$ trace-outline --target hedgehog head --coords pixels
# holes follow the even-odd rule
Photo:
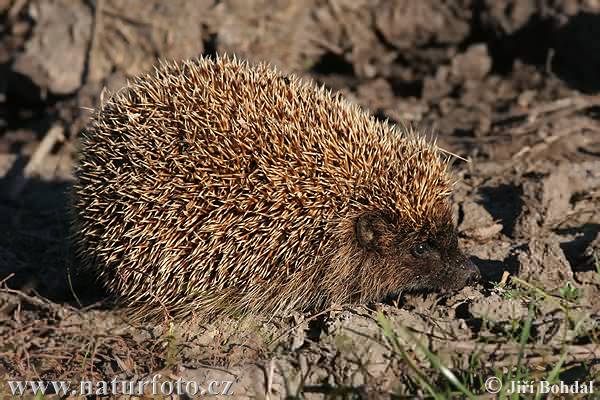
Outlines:
[[[440,149],[409,132],[400,139],[393,135],[393,148],[406,153],[380,158],[387,161],[369,183],[369,193],[358,207],[347,215],[338,232],[343,239],[337,255],[333,257],[337,269],[347,271],[347,286],[340,288],[343,294],[351,293],[359,301],[378,301],[405,290],[458,290],[481,279],[479,270],[459,248],[456,229],[453,222],[450,198],[452,185],[452,176],[448,171],[448,158],[440,157]],[[331,286],[339,290],[340,286],[331,281]],[[344,270],[339,264],[349,265]]]
[[[398,222],[397,217],[386,212],[376,211],[365,212],[355,219],[354,229],[355,241],[362,254],[362,269],[368,271],[376,271],[379,281],[377,295],[384,297],[395,294],[404,289],[458,290],[479,280],[480,276],[479,270],[459,248],[456,231],[452,221],[449,207],[441,207],[434,223],[425,223],[417,230],[406,230],[406,222]],[[358,283],[359,287],[366,283],[370,286],[368,277],[363,275]]]

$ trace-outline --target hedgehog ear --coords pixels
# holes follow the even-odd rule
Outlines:
[[[367,250],[372,250],[376,249],[384,227],[385,219],[381,213],[377,212],[365,212],[356,219],[355,226],[355,233],[357,241],[361,247]]]

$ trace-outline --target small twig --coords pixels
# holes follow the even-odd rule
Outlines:
[[[266,399],[270,399],[270,395],[272,392],[272,386],[274,374],[274,362],[272,358],[269,363],[269,369],[267,378]]]
[[[77,303],[80,309],[81,308],[83,307],[83,305],[76,293],[75,289],[74,288],[71,276],[71,272],[69,267],[67,267],[67,280],[70,291]]]
[[[12,289],[8,288],[1,288],[0,291],[2,291],[16,295],[22,300],[26,301],[27,303],[45,308],[51,310],[55,304],[50,301],[40,296],[36,297],[31,296],[19,290]]]
[[[51,151],[53,147],[57,142],[61,142],[65,140],[63,133],[64,131],[63,127],[59,125],[53,125],[42,140],[26,166],[24,170],[24,174],[26,177],[30,177],[39,170],[40,165],[42,164],[44,160]]]
[[[541,115],[556,112],[562,110],[566,110],[572,112],[598,105],[600,104],[600,96],[573,96],[559,99],[548,103],[544,103],[525,111],[520,111],[504,115],[492,121],[492,125],[500,125],[520,119],[526,119],[529,124],[533,123]]]
[[[513,155],[513,159],[519,158],[525,154],[535,155],[541,153],[547,149],[551,145],[557,141],[564,138],[569,136],[574,133],[581,130],[588,128],[590,124],[584,123],[580,123],[572,126],[563,130],[558,133],[545,138],[540,142],[531,146],[527,146],[523,147],[520,151]]]
[[[95,57],[96,53],[96,49],[98,46],[98,41],[101,33],[102,27],[102,16],[104,4],[104,0],[96,0],[95,5],[93,11],[93,25],[92,29],[91,36],[86,54],[85,63],[81,78],[81,83],[83,84],[87,82],[89,77],[92,66],[96,63]]]
[[[469,159],[467,159],[452,152],[443,148],[439,147],[439,149],[441,152],[453,157],[454,157],[464,162],[470,163],[472,161]]]
[[[4,286],[6,282],[10,279],[15,276],[15,273],[11,273],[9,274],[1,280],[0,281],[0,287]]]
[[[97,352],[98,348],[102,345],[103,341],[103,337],[97,337],[94,341],[94,346],[89,360],[90,362],[90,368],[89,372],[92,377],[94,374],[94,360],[96,357]]]
[[[545,72],[550,76],[554,76],[554,72],[552,69],[552,63],[555,55],[555,51],[554,48],[549,48],[548,51],[545,64]]]
[[[339,47],[339,46],[327,39],[321,35],[310,35],[309,40],[319,46],[329,51],[334,54],[338,55],[342,55],[343,53],[343,49]]]
[[[40,143],[22,172],[16,179],[10,194],[11,199],[17,199],[20,195],[25,187],[28,179],[37,174],[44,160],[52,150],[52,149],[57,142],[61,142],[65,140],[63,127],[59,125],[54,125],[47,133]]]

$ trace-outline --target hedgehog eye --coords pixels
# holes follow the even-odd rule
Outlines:
[[[412,248],[411,252],[414,257],[421,257],[428,253],[430,249],[430,246],[426,243],[422,243],[418,244]]]

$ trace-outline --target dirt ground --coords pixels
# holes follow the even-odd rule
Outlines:
[[[500,0],[412,1],[320,0],[306,1],[0,0],[0,371],[0,397],[9,392],[5,381],[18,379],[79,380],[143,379],[160,373],[163,379],[232,381],[235,398],[411,398],[438,395],[445,398],[487,394],[484,383],[488,377],[582,381],[596,380],[600,392],[600,143],[600,3],[596,0]],[[71,265],[67,226],[68,196],[79,133],[106,89],[120,88],[131,77],[152,69],[159,59],[179,59],[227,52],[254,61],[268,61],[281,69],[305,76],[336,90],[389,122],[410,124],[437,136],[440,145],[458,156],[452,167],[460,179],[453,196],[461,244],[482,271],[483,284],[454,293],[407,293],[391,304],[346,305],[315,315],[301,314],[249,320],[221,320],[205,326],[194,322],[139,325],[127,320],[96,284]],[[466,389],[453,384],[446,371],[450,371]]]

